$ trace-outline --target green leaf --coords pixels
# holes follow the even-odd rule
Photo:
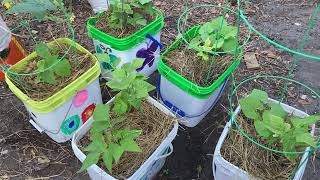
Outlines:
[[[20,13],[29,13],[34,17],[41,19],[43,19],[45,15],[48,11],[52,11],[57,10],[57,7],[49,0],[24,0],[24,1],[17,3],[12,7],[5,12],[9,14]]]
[[[152,0],[139,0],[139,1],[142,5],[152,2]]]
[[[110,63],[110,58],[109,54],[105,53],[98,53],[94,54],[99,61],[107,63]]]
[[[288,114],[282,107],[280,104],[281,103],[274,103],[270,101],[269,101],[268,105],[272,108],[271,109],[269,112],[274,115],[282,118],[286,118]]]
[[[290,134],[289,134],[282,136],[282,141],[283,151],[288,152],[293,152],[297,151],[295,149],[296,140],[295,142],[295,137]],[[297,157],[297,155],[293,155],[285,154],[286,158],[292,162],[295,162]]]
[[[291,121],[294,127],[301,127],[308,126],[314,124],[319,121],[320,121],[320,115],[311,115],[313,116],[309,116],[305,118],[303,118],[295,117],[291,118]]]
[[[98,122],[100,121],[103,122],[108,123],[110,119],[109,114],[110,106],[106,104],[97,104],[97,105],[94,111],[93,116],[94,120]]]
[[[264,102],[267,102],[268,98],[268,96],[266,92],[260,90],[254,89],[249,96],[246,97],[239,100],[239,101],[241,108],[242,111],[247,118],[254,119],[261,119],[261,117],[257,110],[263,110],[264,108]]]
[[[92,165],[97,164],[100,158],[101,153],[99,152],[93,152],[89,153],[86,157],[86,158],[83,163],[81,169],[80,168],[79,172],[82,172],[89,168]]]
[[[39,73],[38,76],[39,80],[46,83],[53,85],[57,84],[56,83],[56,79],[53,71],[49,70],[46,71],[42,73]]]
[[[138,59],[133,60],[132,64],[135,69],[138,68],[139,68],[143,65],[144,61],[144,59],[140,58],[136,58]]]
[[[64,59],[62,60],[57,64],[55,66],[53,69],[55,73],[59,76],[64,77],[68,77],[70,76],[72,72],[71,73],[71,68],[72,68],[70,64],[69,60]]]
[[[230,38],[226,40],[225,39],[223,44],[222,47],[223,51],[228,53],[232,53],[233,54],[235,52],[237,43],[235,38]]]
[[[143,18],[139,19],[136,19],[135,22],[137,24],[144,26],[147,24],[147,20]]]
[[[100,153],[104,152],[107,146],[105,142],[104,141],[103,136],[101,133],[99,137],[98,135],[95,139],[94,137],[93,141],[85,148],[85,151],[92,152],[102,152]]]
[[[109,149],[106,149],[102,156],[104,164],[110,173],[112,174],[112,166],[113,158],[112,154]]]
[[[112,144],[109,145],[109,152],[112,154],[112,158],[113,156],[115,162],[118,163],[118,161],[119,161],[121,157],[124,152],[124,149],[120,146],[117,144],[112,143]]]
[[[280,117],[274,115],[267,111],[263,113],[263,121],[265,124],[266,128],[272,132],[273,133],[277,135],[281,135],[288,131],[290,128],[291,127],[290,124],[284,122],[284,119]]]
[[[227,26],[228,24],[224,18],[223,16],[219,16],[212,20],[210,24],[211,24],[211,28],[219,29],[221,27]]]
[[[121,69],[117,69],[112,73],[113,77],[113,78],[121,80],[125,80],[123,79],[127,78],[127,76],[125,70]]]
[[[263,122],[259,120],[255,120],[254,123],[255,129],[259,136],[261,136],[265,138],[267,138],[271,136],[272,134],[273,133],[269,130],[267,128]]]
[[[304,134],[300,134],[296,135],[296,142],[300,143],[304,143],[311,146],[311,147],[316,148],[317,146],[317,145],[314,139],[310,133],[302,133]]]
[[[237,35],[237,29],[238,31],[237,27],[231,26],[225,26],[221,29],[221,33],[224,38],[225,39],[227,39],[231,38],[235,39]]]
[[[216,49],[219,49],[224,45],[225,41],[223,38],[219,38],[219,39],[214,41],[213,44],[213,46],[212,47]]]
[[[40,56],[42,58],[46,58],[50,56],[52,56],[47,45],[48,44],[46,44],[42,42],[37,44],[35,49],[38,56]]]
[[[114,105],[112,109],[112,111],[116,113],[117,115],[121,115],[125,113],[128,109],[128,105],[118,96],[118,98],[117,96],[114,102]]]
[[[139,146],[133,139],[127,138],[125,139],[124,139],[121,141],[120,142],[121,145],[124,150],[130,152],[142,152],[141,148]]]
[[[92,124],[92,126],[91,130],[94,132],[101,132],[109,128],[110,128],[110,123],[105,121],[94,121]]]

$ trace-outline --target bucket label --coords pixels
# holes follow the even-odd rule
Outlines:
[[[96,105],[94,102],[93,104],[89,105],[82,113],[81,118],[82,116],[82,123],[84,123],[93,115]]]
[[[154,63],[156,55],[156,52],[159,47],[160,49],[160,44],[155,41],[150,40],[149,43],[147,40],[146,45],[148,46],[141,48],[141,49],[137,51],[136,56],[138,58],[144,59],[144,63],[143,64],[140,68],[136,69],[138,73],[139,72],[142,71],[147,64],[150,67],[152,67]]]
[[[64,134],[69,135],[70,135],[76,131],[79,127],[80,123],[80,119],[79,115],[75,115],[67,119],[63,122],[61,126],[61,130]]]

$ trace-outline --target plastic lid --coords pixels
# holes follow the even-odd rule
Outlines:
[[[0,52],[8,48],[9,46],[10,41],[11,37],[11,33],[9,29],[3,19],[0,16]]]

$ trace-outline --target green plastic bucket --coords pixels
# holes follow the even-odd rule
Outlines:
[[[220,98],[223,92],[228,80],[230,74],[234,72],[237,67],[240,63],[240,59],[236,59],[228,68],[225,72],[221,74],[219,78],[209,86],[206,87],[200,86],[190,81],[182,76],[165,64],[167,55],[185,41],[181,38],[175,41],[165,52],[161,58],[158,66],[158,70],[160,74],[160,77],[158,83],[158,93],[162,101],[166,106],[177,114],[181,117],[180,123],[181,123],[188,127],[193,127],[197,125],[215,105]],[[183,35],[187,39],[195,37],[199,29],[199,26],[195,26]]]

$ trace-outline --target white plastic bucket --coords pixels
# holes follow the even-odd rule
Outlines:
[[[153,178],[160,171],[164,164],[167,156],[171,155],[173,151],[172,141],[173,141],[177,134],[178,128],[178,123],[175,123],[173,128],[166,138],[152,154],[140,167],[132,176],[127,179],[130,180],[148,180]],[[86,155],[79,149],[78,144],[82,137],[89,131],[91,126],[93,122],[93,118],[91,120],[84,124],[74,135],[72,139],[72,148],[77,158],[82,162],[86,159]],[[110,175],[98,166],[96,165],[91,165],[87,170],[89,175],[92,180],[114,180],[115,178]],[[173,117],[175,116],[162,105],[151,97],[148,97],[148,102],[156,107],[164,113]],[[111,103],[115,99],[111,99],[107,104]]]
[[[105,11],[109,8],[109,4],[108,0],[88,0],[88,1],[90,4],[94,12],[97,13],[104,11]]]
[[[100,89],[99,80],[97,79],[90,84],[84,89],[78,92],[65,103],[59,107],[49,113],[39,113],[31,111],[29,107],[25,103],[25,107],[26,107],[30,115],[30,122],[40,133],[44,132],[51,138],[55,141],[59,143],[65,142],[71,139],[74,132],[84,123],[90,118],[92,114],[96,104],[102,103],[101,91]]]
[[[96,39],[93,40],[95,48],[97,53],[105,53],[109,54],[111,60],[117,58],[121,58],[121,63],[117,66],[120,67],[126,63],[131,62],[135,59],[138,58],[138,52],[141,51],[147,51],[151,53],[153,53],[154,59],[148,63],[146,59],[144,64],[141,68],[137,69],[137,73],[138,72],[145,75],[145,76],[149,76],[154,72],[157,70],[157,66],[160,58],[160,51],[161,47],[160,40],[161,32],[158,32],[155,36],[147,35],[145,41],[134,47],[130,49],[123,51],[119,51],[112,48],[108,45],[103,43]],[[101,66],[102,76],[105,77],[111,77],[110,69],[109,68],[107,64],[103,62],[101,62]],[[153,52],[154,51],[149,50],[151,46],[153,43],[157,45],[157,49]]]
[[[213,161],[212,165],[213,173],[215,180],[248,180],[254,178],[249,176],[247,172],[232,164],[223,158],[220,151],[227,136],[231,127],[231,121],[229,121],[226,125],[220,137],[215,149]],[[301,180],[302,178],[307,164],[309,151],[305,152],[302,157],[299,170],[297,171],[293,180]],[[285,104],[281,103],[281,105],[284,109],[286,111],[289,113],[293,113],[293,115],[300,117],[306,117],[309,115],[305,113],[292,107]],[[239,105],[235,112],[234,111],[235,116],[239,113],[241,109]],[[314,134],[314,132],[315,126],[313,125],[311,133]],[[270,99],[274,102],[278,103],[280,102]],[[310,150],[309,146],[306,150],[306,151]]]
[[[164,76],[160,76],[160,80],[158,82],[158,93],[162,101],[165,105],[167,107],[180,116],[182,118],[178,121],[184,125],[188,127],[195,127],[210,111],[216,104],[220,98],[224,90],[227,83],[228,79],[223,83],[206,99],[202,99],[195,97],[184,91],[168,80]]]

